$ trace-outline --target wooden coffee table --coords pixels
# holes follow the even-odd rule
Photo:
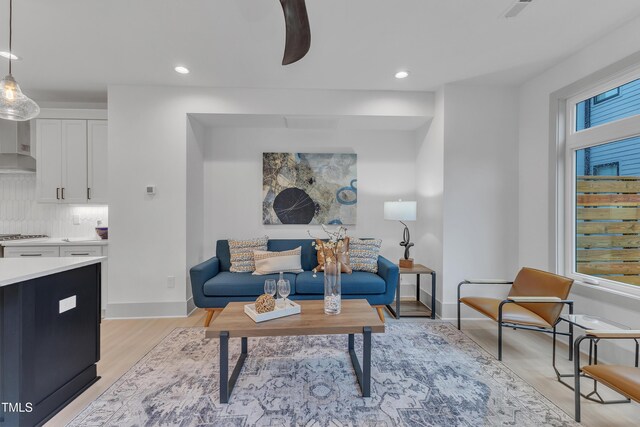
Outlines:
[[[321,335],[348,334],[348,350],[363,397],[370,397],[371,355],[371,333],[384,333],[384,325],[366,300],[343,300],[341,314],[337,315],[324,315],[324,301],[318,301],[295,301],[302,306],[300,314],[259,323],[255,323],[251,318],[244,313],[244,306],[248,302],[237,302],[229,303],[206,331],[206,338],[220,338],[220,403],[227,403],[248,353],[248,337]],[[229,368],[228,353],[229,338],[241,337],[241,353],[230,378],[228,372]],[[363,334],[363,361],[361,367],[354,349],[354,334]]]

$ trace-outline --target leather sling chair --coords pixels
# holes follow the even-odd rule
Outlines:
[[[557,335],[564,335],[569,337],[569,360],[572,360],[573,326],[569,324],[569,333],[558,332],[556,328],[560,315],[565,304],[569,306],[569,313],[573,314],[573,302],[567,299],[574,280],[565,277],[539,270],[525,267],[521,269],[514,281],[492,280],[465,280],[459,283],[458,287],[457,318],[459,331],[461,327],[460,303],[465,304],[497,322],[498,326],[498,360],[502,360],[502,330],[504,326],[516,329],[523,329],[554,334],[554,341]],[[461,297],[461,288],[465,285],[482,285],[485,284],[510,284],[511,288],[506,299],[469,296]]]
[[[631,400],[640,403],[640,377],[639,358],[639,348],[640,330],[588,330],[585,335],[577,338],[574,347],[574,371],[575,383],[574,387],[575,397],[575,420],[580,423],[581,400],[580,383],[580,378],[585,376],[603,384]],[[635,367],[623,365],[604,365],[595,363],[580,368],[580,344],[585,340],[589,340],[597,346],[598,341],[603,340],[620,340],[623,339],[633,339],[635,342]],[[629,402],[629,399],[624,401],[616,401],[611,403]],[[592,360],[590,356],[590,364]]]

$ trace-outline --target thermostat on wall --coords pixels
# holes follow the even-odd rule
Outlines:
[[[149,195],[155,195],[156,191],[156,186],[154,185],[150,185],[146,186],[146,194]]]

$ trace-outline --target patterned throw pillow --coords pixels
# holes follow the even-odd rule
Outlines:
[[[232,272],[253,272],[255,269],[254,256],[253,252],[258,250],[267,251],[268,236],[259,238],[246,240],[237,240],[229,239],[229,244],[231,265],[230,270]]]
[[[291,250],[277,252],[275,251],[254,251],[255,269],[252,275],[264,275],[282,272],[298,273],[303,272],[301,265],[301,246]]]
[[[378,239],[364,239],[351,238],[349,244],[349,249],[351,268],[355,271],[364,271],[374,273],[378,273],[378,258],[382,240]]]
[[[344,239],[338,242],[337,255],[341,264],[341,273],[352,274],[352,269],[350,265],[349,245],[350,237],[345,237]],[[314,270],[314,272],[320,272],[324,271],[325,257],[324,245],[326,242],[316,238],[316,243],[318,266]],[[330,256],[330,252],[327,251],[327,256]]]

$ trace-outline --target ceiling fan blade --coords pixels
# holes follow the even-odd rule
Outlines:
[[[286,29],[286,42],[282,65],[287,65],[295,62],[303,58],[309,50],[311,42],[311,35],[305,0],[280,0],[281,5],[284,13]]]

